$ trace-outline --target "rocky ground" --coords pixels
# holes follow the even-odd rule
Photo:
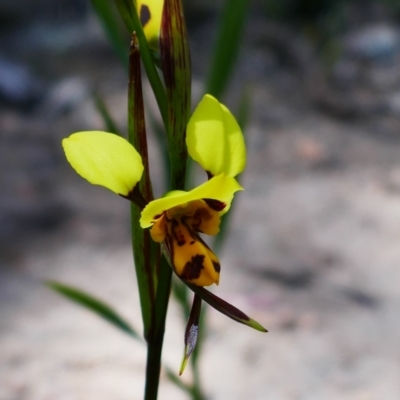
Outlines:
[[[210,399],[299,400],[396,400],[400,398],[400,244],[400,27],[390,21],[374,21],[343,36],[344,55],[328,77],[322,73],[317,62],[299,40],[288,44],[289,29],[259,29],[260,39],[245,46],[227,103],[234,107],[240,92],[237,82],[246,79],[251,83],[252,108],[247,134],[249,160],[243,183],[246,190],[238,195],[230,233],[221,255],[222,268],[221,285],[214,291],[251,315],[270,330],[266,335],[241,326],[212,310],[208,314],[207,336],[201,360],[202,381]],[[0,67],[28,91],[16,90],[14,97],[0,85],[2,100],[0,111],[0,179],[3,189],[0,193],[0,400],[125,400],[142,398],[145,349],[94,316],[52,293],[42,282],[50,278],[81,287],[109,302],[141,330],[139,306],[129,240],[129,212],[127,203],[102,189],[88,185],[72,172],[62,156],[59,141],[73,131],[103,127],[91,97],[94,89],[103,96],[121,127],[125,120],[125,71],[113,56],[93,18],[84,22],[51,28],[60,36],[50,36],[35,25],[1,39],[5,53],[0,55]],[[178,307],[172,302],[167,324],[164,363],[177,372],[181,357],[184,325]],[[198,30],[193,31],[194,84],[199,92],[206,63],[201,55],[207,51]],[[151,143],[152,171],[157,191],[161,190],[162,167],[154,139]],[[186,397],[162,375],[161,398],[178,400]],[[267,46],[272,37],[287,46],[284,60]],[[181,378],[190,380],[190,371]]]

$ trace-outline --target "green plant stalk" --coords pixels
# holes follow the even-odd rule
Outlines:
[[[190,61],[188,57],[188,48],[186,35],[182,11],[182,5],[180,0],[166,0],[164,4],[160,42],[163,71],[167,89],[166,98],[166,119],[163,119],[169,141],[169,155],[171,163],[171,189],[184,189],[185,180],[187,151],[185,141],[185,133],[190,110],[190,76]],[[172,270],[166,258],[162,257],[161,262],[154,311],[155,315],[154,322],[148,341],[148,349],[146,375],[145,400],[157,400],[162,350],[166,318],[171,289]],[[142,42],[143,38],[137,32],[142,54]],[[176,57],[180,58],[179,69],[176,69]],[[139,24],[136,8],[133,14]],[[178,22],[180,30],[175,30]],[[167,38],[163,39],[163,31]],[[145,63],[144,57],[142,56],[143,63]],[[185,68],[189,68],[188,72]]]
[[[140,44],[140,55],[149,81],[156,99],[158,105],[165,129],[168,131],[167,101],[165,90],[158,73],[154,61],[138,16],[134,1],[130,0],[114,0],[122,18],[127,28],[130,33],[135,32]]]
[[[117,17],[115,8],[109,0],[90,0],[93,8],[95,11],[98,17],[109,40],[112,45],[115,52],[126,68],[128,63],[128,59],[126,51],[126,38],[121,32],[119,24],[117,22]]]
[[[140,210],[132,204],[132,233],[135,261],[142,307],[142,315],[145,326],[145,335],[147,342],[147,362],[146,367],[145,400],[157,400],[161,362],[161,358],[166,316],[170,291],[171,270],[164,258],[160,259],[154,256],[159,246],[152,241],[148,230],[144,230],[139,226]],[[135,34],[133,34],[130,55],[129,82],[129,95],[128,101],[129,113],[128,122],[130,139],[141,155],[145,171],[139,187],[147,202],[152,199],[152,195],[149,171],[146,134],[144,123],[144,116],[143,99],[141,91],[141,82],[139,44]],[[161,260],[160,271],[152,270],[152,266],[157,260]],[[159,283],[155,285],[156,278]],[[156,272],[160,274],[156,277]]]
[[[151,335],[151,330],[154,323],[154,316],[156,281],[156,272],[154,267],[157,258],[156,253],[157,249],[156,245],[151,239],[149,231],[142,229],[139,222],[140,218],[141,210],[136,204],[131,204],[131,211],[132,243],[135,267],[138,285],[144,330],[144,336],[147,341]],[[152,189],[149,172],[148,154],[141,80],[139,47],[136,36],[132,34],[132,40],[129,58],[129,77],[128,100],[128,137],[129,141],[137,150],[141,156],[144,167],[144,172],[141,180],[138,184],[138,188],[141,194],[147,202],[153,199]]]
[[[159,277],[159,283],[157,287],[157,291],[155,303],[155,323],[151,332],[151,335],[148,340],[148,345],[146,373],[145,400],[157,400],[161,363],[161,359],[164,335],[165,327],[165,323],[168,307],[170,294],[172,271],[165,257],[162,257],[161,261]]]

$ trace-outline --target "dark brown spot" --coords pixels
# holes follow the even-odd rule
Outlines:
[[[158,220],[156,219],[162,218],[160,217],[164,214],[162,213],[160,214],[158,214],[153,217],[153,220]]]
[[[210,171],[206,171],[206,173],[209,181],[213,176],[213,175]]]
[[[190,245],[193,245],[195,242],[193,239],[190,243]]]
[[[213,266],[215,271],[218,273],[220,272],[221,268],[220,263],[215,261],[212,261]]]
[[[186,241],[185,242],[184,235],[180,232],[182,231],[178,231],[176,236],[177,240],[177,242],[178,246],[182,246],[185,245]]]
[[[204,207],[202,208],[197,209],[193,216],[189,218],[191,228],[193,231],[202,232],[200,228],[202,222],[204,221],[208,221],[212,219],[212,215],[208,209]]]
[[[183,216],[181,218],[181,222],[187,229],[190,236],[193,240],[197,240],[198,236],[194,233],[194,231],[193,227],[191,223],[191,218]]]
[[[181,277],[186,280],[191,280],[199,278],[201,274],[201,270],[204,268],[203,264],[205,256],[203,255],[198,254],[194,256],[193,256],[190,261],[187,262],[184,267]]]
[[[203,199],[208,206],[212,209],[219,212],[223,210],[226,206],[226,203],[222,202],[218,200],[212,199]]]
[[[149,22],[151,18],[151,14],[148,6],[146,5],[142,5],[140,11],[140,20],[143,27]]]
[[[180,223],[176,219],[172,219],[170,222],[171,226],[171,234],[173,238],[179,246],[182,246],[186,244],[186,242],[184,234],[182,232]]]
[[[167,250],[169,254],[171,259],[173,258],[173,253],[174,255],[173,248],[173,240],[171,236],[167,234],[164,240],[164,243]]]

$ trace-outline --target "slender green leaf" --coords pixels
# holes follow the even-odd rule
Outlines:
[[[238,322],[244,324],[257,330],[263,332],[267,332],[267,330],[263,327],[256,321],[247,316],[247,315],[232,305],[218,297],[204,288],[185,282],[186,285],[195,293],[211,306],[221,313]]]
[[[247,14],[248,0],[225,0],[225,3],[219,26],[220,30],[217,38],[212,62],[206,85],[206,92],[211,94],[220,99],[229,81],[234,68],[242,38],[245,19]]]
[[[116,53],[126,67],[128,61],[127,42],[127,38],[122,33],[120,29],[119,22],[117,17],[115,8],[109,0],[90,0],[95,11],[100,20],[105,32],[111,43]]]
[[[120,131],[112,117],[103,99],[98,94],[94,94],[94,99],[96,108],[102,117],[107,132],[113,133],[122,136],[121,132]]]
[[[94,297],[79,289],[53,281],[46,282],[48,287],[76,303],[81,305],[95,313],[118,328],[136,339],[140,340],[140,336],[138,334],[123,318],[118,315],[116,311],[102,301]]]

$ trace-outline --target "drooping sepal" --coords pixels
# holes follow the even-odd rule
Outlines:
[[[75,133],[62,141],[63,146],[67,160],[79,175],[94,185],[99,185],[107,188],[115,193],[126,197],[134,188],[141,178],[144,169],[141,157],[134,147],[125,139],[114,134],[100,131],[87,131]]]
[[[244,170],[246,162],[246,151],[244,139],[242,132],[235,118],[227,108],[211,95],[205,95],[196,108],[188,123],[186,141],[190,156],[201,165],[204,170],[211,176],[215,176],[223,173],[229,176],[234,177]]]
[[[267,329],[266,329],[256,321],[248,316],[244,313],[229,303],[218,297],[204,288],[185,282],[188,287],[203,300],[215,309],[233,320],[248,326],[259,331],[263,332],[267,332]]]
[[[194,294],[193,302],[190,314],[188,320],[185,332],[184,341],[185,345],[184,349],[184,353],[179,372],[179,375],[182,375],[186,366],[190,356],[193,352],[197,343],[199,332],[199,326],[201,311],[201,305],[202,301],[200,297]]]

